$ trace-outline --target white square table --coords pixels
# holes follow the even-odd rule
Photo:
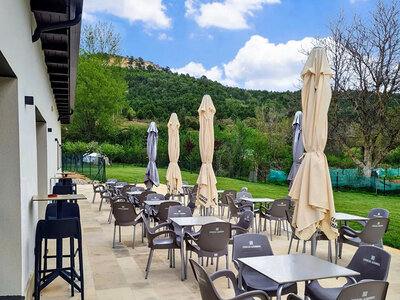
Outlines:
[[[186,271],[187,266],[185,266],[184,249],[184,227],[201,226],[215,222],[225,222],[223,223],[227,222],[219,218],[212,216],[196,216],[194,217],[176,217],[170,218],[170,221],[176,224],[181,227],[181,280],[183,281],[186,277]]]
[[[307,283],[308,281],[321,279],[341,277],[348,277],[355,282],[353,277],[360,275],[358,272],[352,270],[329,262],[308,254],[289,254],[287,255],[275,255],[255,257],[241,258],[238,259],[240,262],[274,281],[278,284],[278,288],[276,296],[278,300],[280,300],[283,286],[285,284],[303,281]]]

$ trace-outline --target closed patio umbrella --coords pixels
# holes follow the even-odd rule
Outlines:
[[[312,50],[302,71],[301,76],[303,80],[302,97],[303,125],[302,131],[303,137],[303,141],[306,152],[290,191],[289,195],[296,203],[293,220],[293,224],[296,228],[296,235],[302,240],[309,240],[318,229],[322,230],[330,240],[336,238],[338,231],[335,216],[335,211],[333,193],[327,160],[324,151],[327,140],[328,128],[328,111],[331,98],[330,80],[332,76],[325,50],[319,47],[317,47]]]
[[[214,207],[217,200],[217,192],[216,183],[217,183],[213,169],[212,164],[214,149],[214,130],[213,123],[214,115],[216,111],[211,98],[209,95],[204,95],[200,106],[198,110],[200,127],[199,134],[199,145],[202,164],[197,182],[198,186],[197,197],[197,204],[207,207]]]
[[[177,194],[182,193],[182,181],[181,172],[179,167],[178,162],[180,151],[179,134],[179,130],[180,124],[176,113],[172,113],[169,120],[168,125],[168,153],[170,161],[166,174],[167,183],[168,189],[169,194]]]
[[[304,148],[302,138],[302,112],[300,111],[296,111],[294,119],[292,124],[293,132],[293,140],[292,145],[293,163],[290,171],[288,176],[289,186],[289,191],[291,187],[293,183],[293,182],[301,163],[301,159],[304,152]]]
[[[155,123],[151,122],[147,132],[148,132],[147,145],[147,152],[149,160],[145,175],[144,183],[148,189],[151,189],[153,185],[159,186],[159,177],[155,161],[156,161],[157,153],[158,134],[158,130]]]

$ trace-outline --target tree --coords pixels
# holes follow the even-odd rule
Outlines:
[[[119,68],[109,66],[100,58],[95,55],[81,55],[79,60],[76,91],[75,111],[72,123],[68,127],[68,134],[71,139],[87,141],[96,141],[103,140],[105,136],[111,136],[118,128],[122,109],[127,106],[125,92],[127,89],[127,85]]]
[[[85,24],[83,27],[80,46],[85,54],[106,54],[114,56],[119,54],[121,50],[121,37],[119,33],[115,29],[114,25],[110,22],[99,21],[94,24]]]
[[[391,151],[400,145],[400,111],[398,94],[400,90],[400,2],[394,0],[389,4],[379,1],[374,12],[370,13],[370,19],[366,20],[354,15],[353,20],[347,25],[342,14],[329,25],[330,33],[330,38],[320,41],[326,47],[334,74],[333,81],[331,128],[333,137],[345,150],[358,167],[362,169],[365,176],[370,176],[372,171],[387,155]],[[354,153],[353,145],[362,150],[361,159]]]

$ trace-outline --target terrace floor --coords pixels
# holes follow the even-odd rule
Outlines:
[[[194,278],[192,271],[188,268],[188,279],[182,282],[180,278],[180,260],[179,251],[176,251],[176,268],[170,268],[166,250],[155,250],[148,280],[144,279],[144,272],[149,252],[145,239],[143,244],[141,240],[141,230],[139,226],[136,231],[136,238],[135,249],[132,249],[132,228],[122,227],[122,243],[116,243],[116,248],[112,248],[113,225],[108,223],[109,205],[105,204],[99,213],[99,195],[92,205],[93,190],[91,185],[79,185],[78,192],[86,195],[89,200],[79,201],[83,234],[83,251],[85,286],[85,299],[152,300],[160,299],[167,300],[183,300],[200,299],[197,283]],[[387,299],[400,299],[400,250],[388,247],[384,248],[392,254],[391,266],[388,280],[390,284]],[[57,279],[41,292],[42,299],[80,299],[80,293],[75,293],[74,297],[70,298],[70,287],[61,279]],[[274,236],[270,242],[275,254],[286,254],[289,242],[284,231],[281,236]],[[229,298],[233,296],[233,290],[227,288],[227,280],[220,279],[215,282],[218,291],[222,297]],[[344,244],[343,251],[343,258],[339,261],[339,265],[347,265],[357,248]],[[317,256],[323,259],[327,259],[327,243],[322,241],[318,243]],[[320,281],[323,286],[338,286],[345,283],[343,278]],[[161,193],[166,193],[166,186],[162,185],[155,190]],[[303,295],[304,283],[298,283],[299,294]],[[210,274],[215,271],[215,265],[206,268]],[[234,266],[231,262],[229,268],[235,272]],[[220,268],[224,265],[221,258]],[[293,245],[291,254],[295,252]]]

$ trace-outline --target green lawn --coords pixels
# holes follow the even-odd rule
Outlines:
[[[384,208],[389,210],[391,219],[388,231],[384,237],[384,243],[387,245],[400,248],[400,195],[396,196],[384,196],[372,194],[364,192],[346,191],[348,192],[339,191],[341,192],[334,192],[335,204],[337,212],[344,212],[363,216],[368,214],[369,210],[373,208]],[[286,197],[288,191],[286,186],[271,184],[254,183],[240,180],[222,177],[217,177],[217,189],[229,189],[240,190],[240,188],[246,186],[254,197],[264,197],[277,198]],[[142,182],[146,168],[129,165],[115,164],[106,168],[106,178],[115,178],[121,181],[125,181],[129,183],[137,181]],[[184,171],[182,171],[182,178],[190,184],[196,184],[197,174]],[[166,183],[166,168],[158,168],[161,183]]]

